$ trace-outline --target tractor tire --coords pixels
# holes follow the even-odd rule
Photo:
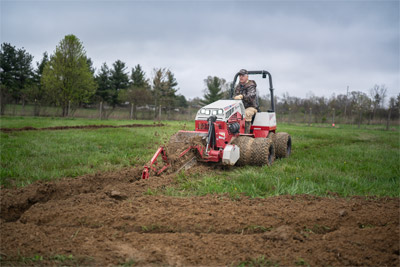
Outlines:
[[[276,134],[273,132],[269,132],[267,138],[267,139],[271,140],[274,144],[274,146],[276,146],[275,141],[276,143]]]
[[[288,133],[284,132],[280,132],[275,135],[275,139],[274,144],[275,142],[276,156],[278,158],[285,158],[290,156],[291,152],[291,143],[292,145],[291,137]]]
[[[253,145],[254,138],[246,136],[240,136],[233,140],[231,144],[237,145],[239,147],[240,151],[240,155],[239,160],[235,164],[239,166],[250,165],[252,161],[252,153]]]
[[[275,148],[273,143],[271,139],[267,138],[255,138],[253,143],[252,158],[252,165],[256,165],[261,166],[266,165],[271,166],[273,163],[275,159]]]

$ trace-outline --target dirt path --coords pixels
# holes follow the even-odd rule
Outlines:
[[[125,128],[146,127],[160,127],[164,126],[163,124],[159,123],[155,124],[137,124],[119,125],[113,126],[115,125],[94,125],[72,126],[59,126],[49,127],[37,128],[29,126],[20,128],[0,128],[0,131],[7,133],[13,132],[26,131],[38,131],[59,130],[80,129],[91,129],[112,128]]]
[[[173,176],[155,177],[145,180],[136,180],[140,175],[140,169],[129,169],[116,173],[102,173],[54,182],[39,182],[21,189],[1,189],[1,265],[40,264],[69,264],[105,266],[110,264],[163,265],[235,265],[245,262],[286,265],[352,265],[399,266],[399,198],[368,199],[361,197],[347,199],[314,197],[305,195],[293,196],[280,196],[263,199],[251,199],[244,197],[236,201],[226,196],[209,195],[202,197],[179,198],[146,194],[149,190],[162,189],[174,183]],[[190,171],[202,171],[200,166]]]

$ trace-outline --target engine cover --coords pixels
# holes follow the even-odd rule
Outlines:
[[[236,163],[240,156],[240,149],[238,146],[234,145],[226,145],[224,149],[223,154],[222,163],[226,165],[233,165]]]

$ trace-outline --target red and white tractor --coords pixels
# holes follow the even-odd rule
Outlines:
[[[219,163],[227,165],[271,165],[274,161],[276,157],[280,158],[289,156],[291,152],[291,136],[287,133],[281,132],[277,133],[272,77],[269,72],[263,70],[261,71],[248,71],[248,75],[261,75],[265,79],[268,75],[271,101],[271,108],[267,111],[263,112],[259,111],[253,117],[252,124],[250,128],[250,134],[245,134],[245,110],[242,100],[219,100],[203,107],[196,114],[194,131],[179,131],[174,137],[178,142],[192,137],[201,138],[203,142],[199,143],[191,143],[182,151],[178,157],[182,157],[190,151],[195,151],[198,161]],[[167,152],[162,145],[144,168],[142,175],[143,180],[149,178],[151,172],[158,175],[170,167],[171,163],[168,158]],[[232,99],[235,86],[239,73],[237,73],[234,78],[231,88],[231,97]],[[159,157],[161,156],[162,166],[158,166],[160,162]],[[182,142],[183,145],[189,142]]]

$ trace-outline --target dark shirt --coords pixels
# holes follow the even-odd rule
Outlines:
[[[245,108],[252,107],[257,108],[256,97],[256,82],[252,80],[249,80],[244,84],[239,83],[236,87],[235,90],[235,95],[243,95],[243,101],[242,99]]]

